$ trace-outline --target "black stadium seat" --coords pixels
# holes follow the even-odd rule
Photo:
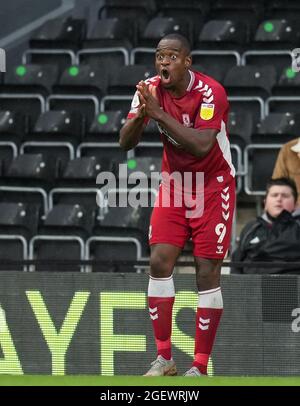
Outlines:
[[[255,95],[263,97],[267,97],[271,92],[273,87],[276,82],[276,69],[272,66],[256,67],[258,66],[238,66],[232,68],[227,74],[224,80],[224,85],[228,91],[230,95]]]
[[[85,35],[86,29],[86,24],[85,20],[79,19],[74,19],[70,17],[63,19],[59,18],[53,19],[47,21],[40,27],[34,32],[30,40],[30,48],[47,48],[51,49],[60,48],[65,48],[76,49],[80,46],[83,39]]]
[[[292,63],[292,59],[290,50],[273,50],[267,49],[269,50],[255,50],[247,51],[243,54],[242,58],[243,60],[243,64],[248,65],[254,65],[262,67],[268,65],[272,65],[276,70],[277,78],[280,76],[284,68],[290,68]]]
[[[16,66],[11,70],[7,72],[5,80],[5,86],[1,89],[8,91],[19,92],[36,93],[40,93],[46,95],[50,93],[53,85],[55,84],[58,78],[58,66],[53,65],[27,64],[25,65],[20,65]]]
[[[56,260],[84,260],[84,240],[89,237],[94,221],[95,213],[93,209],[88,209],[78,204],[57,204],[50,210],[42,224],[40,225],[38,234],[31,240],[30,247],[30,255],[31,259]],[[56,264],[52,266],[48,264],[44,265],[39,264],[34,269],[37,271],[49,271],[53,270],[62,272],[83,270],[83,268],[75,265],[71,266],[64,264]]]
[[[263,17],[264,11],[264,3],[260,0],[243,1],[237,0],[217,0],[211,4],[211,9],[207,19],[218,19],[229,20],[233,19],[237,21],[246,21],[249,27],[250,31],[250,40],[256,29],[258,24]]]
[[[125,120],[125,114],[120,110],[115,111],[107,111],[99,113],[94,119],[94,120],[85,136],[85,141],[110,142],[117,142],[119,137],[119,131]]]
[[[145,80],[150,78],[156,75],[154,66],[135,65],[131,65],[122,67],[117,71],[111,79],[109,85],[108,92],[112,95],[133,95],[136,89],[136,84],[141,80]]]
[[[250,143],[251,139],[251,135],[254,129],[252,117],[251,113],[247,111],[241,111],[238,113],[231,111],[228,117],[228,130],[230,137],[230,142],[239,145],[242,149],[246,145]]]
[[[151,210],[151,207],[140,207],[142,206],[132,207],[129,206],[125,207],[109,207],[103,219],[97,222],[93,231],[93,235],[102,239],[100,242],[95,241],[91,246],[90,255],[97,259],[110,260],[117,258],[121,260],[134,260],[138,259],[138,250],[144,256],[148,256],[149,252],[148,243],[148,233]],[[112,264],[108,266],[97,267],[96,271],[120,271],[118,272],[134,271],[135,269],[131,266],[120,265],[119,267]]]
[[[63,110],[59,111],[52,110],[44,113],[40,115],[38,119],[33,128],[30,138],[35,140],[60,141],[68,141],[75,145],[79,143],[83,132],[83,120],[81,116],[78,112],[71,112]]]
[[[0,202],[0,234],[16,234],[21,235],[28,239],[36,233],[38,228],[38,224],[39,214],[37,206],[26,203],[18,202]]]
[[[70,205],[72,204],[58,204],[53,207],[48,213],[45,219],[39,228],[39,234],[66,235],[78,235],[83,238],[87,238],[91,233],[95,218],[95,212],[93,209],[89,211],[87,208],[78,204]]]
[[[126,265],[121,263],[117,264],[115,262],[116,258],[120,261],[138,261],[141,257],[141,243],[135,237],[123,237],[115,236],[110,237],[105,235],[106,236],[95,236],[90,239],[87,252],[88,258],[99,261],[109,261],[105,264],[100,263],[91,267],[94,272],[116,272],[120,273],[127,272],[137,272],[137,268],[132,265]]]
[[[133,26],[135,33],[135,42],[138,35],[138,33],[145,27],[147,23],[152,17],[156,11],[156,5],[155,0],[132,0],[124,2],[123,0],[105,0],[99,11],[99,16],[101,19],[106,18],[110,18],[115,17],[120,18],[122,15],[122,19],[126,19],[128,26]]]
[[[27,259],[28,251],[28,241],[37,231],[39,212],[38,207],[32,204],[28,204],[20,202],[12,203],[14,202],[0,202],[0,270],[24,270],[24,266],[14,266],[3,261],[9,260],[22,260]]]
[[[262,21],[259,26],[257,30],[254,38],[255,42],[254,46],[262,46],[266,49],[280,49],[291,48],[299,42],[300,31],[297,23],[291,20],[282,18],[280,19],[273,19]]]
[[[265,6],[265,15],[269,18],[284,18],[282,17],[289,19],[298,20],[300,17],[300,5],[298,0],[275,0],[271,1],[267,1]]]
[[[131,48],[134,41],[134,29],[133,25],[129,23],[126,19],[118,17],[112,18],[105,18],[97,21],[88,35],[84,42],[83,48],[107,48],[120,47]]]
[[[74,159],[68,162],[63,172],[60,177],[59,184],[60,186],[87,187],[97,187],[96,181],[98,173],[105,171],[112,171],[113,163],[109,159],[105,157],[101,158],[100,156],[87,156]]]
[[[296,72],[292,69],[291,65],[287,65],[282,71],[278,81],[274,87],[272,93],[275,96],[292,96],[292,97],[296,96],[300,97],[300,73]]]
[[[164,17],[172,17],[175,19],[182,18],[182,15],[186,19],[192,23],[194,29],[193,36],[195,38],[197,37],[207,14],[209,10],[210,6],[207,1],[203,0],[189,0],[188,2],[184,2],[180,0],[160,0],[157,4],[158,10],[160,15]]]
[[[298,137],[300,133],[300,113],[270,113],[267,117],[258,124],[257,129],[257,135],[252,136],[252,142],[257,143],[285,143],[289,141],[294,138]]]
[[[264,144],[253,147],[251,143],[247,148],[251,148],[247,152],[248,162],[251,161],[248,164],[246,176],[245,181],[245,190],[247,194],[251,194],[264,196],[267,181],[271,178],[275,164],[280,148],[281,144],[269,144],[271,145]]]
[[[151,178],[151,173],[154,177],[154,173],[157,174],[161,172],[161,158],[157,157],[153,157],[149,156],[150,157],[139,157],[131,158],[125,162],[121,163],[126,165],[126,170],[120,172],[119,174],[120,178],[130,176],[132,179],[139,178],[139,171],[149,179]],[[134,176],[136,173],[136,177]]]
[[[63,172],[66,166],[69,161],[75,158],[75,151],[73,146],[69,142],[59,141],[45,141],[44,139],[39,141],[27,141],[23,143],[20,147],[20,154],[41,154],[48,160],[57,160],[59,164],[59,172]]]
[[[236,49],[238,46],[243,45],[248,42],[248,28],[245,22],[241,21],[223,20],[209,20],[203,27],[199,35],[196,47],[200,47],[202,50],[204,45],[209,48],[218,49]]]
[[[14,185],[31,186],[38,186],[48,188],[52,185],[57,175],[58,167],[58,163],[56,159],[47,159],[41,154],[23,154],[25,155],[20,155],[14,159],[9,166],[5,174],[5,181],[10,183]]]
[[[0,93],[0,98],[1,110],[9,111],[20,114],[26,117],[26,122],[24,126],[24,132],[27,132],[30,127],[35,123],[38,117],[45,109],[45,98],[39,93],[35,94],[29,93],[16,93],[9,92],[5,93]]]
[[[170,17],[156,17],[149,21],[138,42],[138,46],[150,46],[155,47],[161,38],[167,34],[176,33],[180,34],[190,39],[191,33],[188,20],[184,20],[184,14],[181,19],[177,19]]]
[[[82,65],[71,66],[64,70],[60,78],[58,83],[54,86],[53,91],[56,93],[83,94],[93,94],[97,96],[97,97],[101,97],[105,89],[106,85],[106,76],[104,71],[101,66]]]
[[[0,110],[0,142],[7,141],[12,141],[18,144],[23,139],[26,128],[26,119],[22,113],[6,110]]]

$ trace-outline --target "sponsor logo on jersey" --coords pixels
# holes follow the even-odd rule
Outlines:
[[[213,118],[214,113],[214,109],[215,105],[214,104],[202,103],[200,109],[200,115],[201,119],[205,120],[209,120],[212,118]]]
[[[161,125],[157,123],[157,126],[161,134],[165,135],[168,141],[172,143],[174,145],[178,147],[180,146],[180,144],[170,136],[166,129],[161,126]]]

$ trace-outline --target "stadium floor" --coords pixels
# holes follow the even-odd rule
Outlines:
[[[14,376],[2,375],[0,378],[0,386],[165,386],[253,386],[300,386],[300,377],[203,377],[197,378],[175,377],[159,377],[125,376],[44,376],[38,375]]]

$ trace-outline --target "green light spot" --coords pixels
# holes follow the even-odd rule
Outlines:
[[[106,124],[108,122],[108,118],[106,114],[100,114],[98,117],[98,123],[102,125]]]
[[[288,79],[292,79],[296,76],[296,72],[294,72],[292,68],[287,68],[285,74],[286,72],[286,76]]]
[[[25,66],[20,65],[20,67],[19,65],[16,69],[16,74],[19,76],[23,76],[25,75],[27,70]]]
[[[79,72],[79,68],[75,66],[73,66],[69,68],[69,75],[75,77],[73,76],[77,76]]]
[[[129,159],[127,165],[128,163],[128,168],[132,170],[136,168],[137,164],[136,160],[134,159]]]
[[[274,31],[274,24],[271,22],[266,22],[264,25],[264,29],[266,32],[270,32]]]

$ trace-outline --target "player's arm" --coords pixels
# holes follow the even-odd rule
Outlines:
[[[197,157],[203,157],[207,155],[214,145],[216,141],[216,136],[219,131],[215,129],[206,129],[202,130],[190,128],[188,128],[183,125],[167,113],[161,110],[158,116],[155,120],[165,128],[180,145],[184,150]]]
[[[197,157],[203,157],[208,154],[208,153],[216,142],[216,136],[219,130],[213,129],[206,129],[202,130],[190,128],[187,128],[167,113],[161,109],[153,92],[155,88],[149,89],[144,83],[140,83],[137,87],[140,100],[145,106],[146,114],[164,127],[180,145],[184,150]]]
[[[139,142],[141,138],[142,133],[146,125],[145,122],[145,105],[141,103],[137,108],[135,116],[132,118],[128,118],[123,126],[120,131],[119,138],[119,143],[121,147],[125,150],[129,150],[135,147]]]

